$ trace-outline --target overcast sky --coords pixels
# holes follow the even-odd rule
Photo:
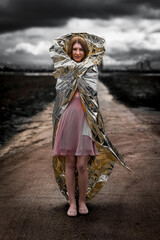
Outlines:
[[[39,65],[47,65],[52,63],[48,50],[52,44],[52,40],[65,34],[73,32],[86,32],[98,35],[105,38],[106,42],[106,52],[104,58],[104,65],[113,65],[134,64],[139,61],[147,59],[151,61],[153,67],[160,67],[160,2],[154,0],[150,1],[136,0],[131,2],[126,0],[55,0],[7,0],[0,0],[0,64],[6,64]]]

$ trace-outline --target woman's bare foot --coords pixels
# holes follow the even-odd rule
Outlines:
[[[67,215],[70,216],[77,216],[77,209],[76,202],[74,203],[70,203],[70,206],[67,212]]]
[[[69,211],[70,210],[77,210],[76,202],[74,203],[70,203]]]
[[[79,201],[79,213],[82,214],[88,214],[88,212],[89,212],[85,202],[81,201]]]
[[[72,217],[77,216],[77,210],[72,210],[68,209],[67,214],[68,216]]]

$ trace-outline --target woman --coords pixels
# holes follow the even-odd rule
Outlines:
[[[101,62],[105,51],[104,44],[104,39],[97,36],[86,33],[72,33],[55,40],[52,46],[49,50],[56,70],[53,75],[57,78],[56,90],[57,92],[53,113],[53,165],[56,179],[61,191],[70,202],[70,206],[67,212],[68,216],[77,216],[76,198],[79,198],[79,213],[87,215],[88,211],[85,201],[93,198],[99,191],[107,180],[113,168],[115,161],[126,167],[122,157],[105,134],[103,120],[99,109],[99,105],[97,96],[98,66]]]

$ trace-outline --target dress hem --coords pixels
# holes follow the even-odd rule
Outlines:
[[[89,153],[84,153],[84,151],[77,153],[74,151],[60,151],[62,152],[52,154],[52,156],[64,156],[68,155],[75,156],[88,156],[86,155],[93,156],[98,156],[99,154],[100,153],[87,152]]]

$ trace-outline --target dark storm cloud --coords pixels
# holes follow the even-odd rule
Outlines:
[[[108,19],[114,17],[130,16],[141,17],[141,16],[149,18],[158,18],[158,14],[156,10],[160,7],[160,2],[155,0],[149,1],[139,0],[135,0],[134,3],[126,0],[114,0],[110,1],[102,0],[101,1],[97,0],[59,0],[55,1],[47,0],[10,0],[2,2],[1,0],[0,7],[0,32],[6,32],[11,31],[18,30],[31,27],[48,27],[61,26],[65,24],[68,19],[72,17],[85,18],[99,18]],[[149,11],[150,8],[153,11]]]
[[[149,6],[153,8],[159,8],[160,7],[160,3],[159,0],[147,0],[149,1],[145,0],[135,0],[132,2],[131,2],[127,0],[122,0],[121,2],[124,4],[133,5],[134,6],[141,5],[145,5]]]

